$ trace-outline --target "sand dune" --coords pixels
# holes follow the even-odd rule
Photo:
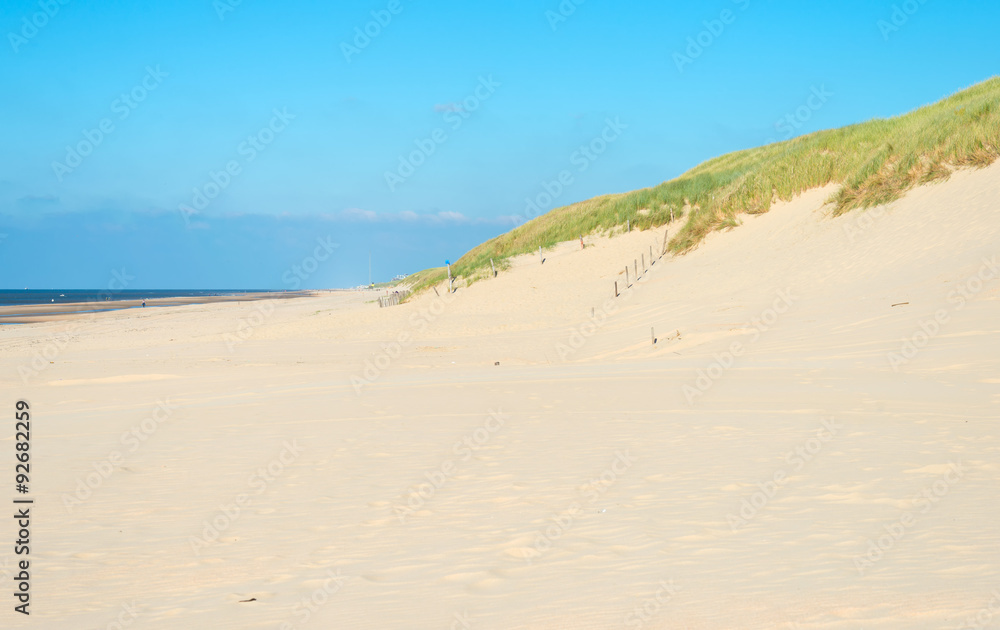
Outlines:
[[[985,610],[996,625],[995,591],[1000,585],[1000,534],[994,520],[1000,492],[1000,330],[1000,168],[999,164],[914,191],[890,206],[830,219],[823,204],[833,189],[812,191],[708,240],[688,256],[658,258],[622,297],[625,265],[662,247],[663,229],[562,244],[545,255],[517,258],[510,270],[449,295],[429,292],[399,307],[378,309],[371,293],[342,293],[288,300],[167,307],[0,328],[0,373],[9,404],[21,397],[32,403],[35,493],[33,620],[47,628],[108,627],[122,617],[139,627],[288,628],[957,628]]]

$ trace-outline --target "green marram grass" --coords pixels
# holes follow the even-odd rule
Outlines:
[[[732,153],[707,161],[675,179],[637,191],[602,196],[553,210],[472,249],[452,266],[452,273],[470,282],[490,273],[490,259],[505,266],[508,257],[534,252],[591,233],[616,231],[627,223],[644,230],[669,223],[671,211],[687,220],[664,249],[680,254],[695,248],[711,231],[739,226],[739,215],[766,213],[777,200],[789,200],[801,192],[833,183],[841,187],[830,200],[834,215],[893,201],[915,186],[946,179],[956,167],[987,167],[1000,156],[1000,77],[995,77],[936,103],[892,119],[877,119],[839,129],[822,131],[779,143]],[[418,288],[425,288],[447,277],[443,268],[420,272]]]
[[[408,276],[399,283],[401,285],[408,285],[413,295],[439,283],[447,278],[447,272],[445,267],[436,267],[417,272]]]

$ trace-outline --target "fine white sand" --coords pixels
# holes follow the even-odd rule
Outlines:
[[[957,628],[976,615],[1000,624],[1000,531],[995,524],[1000,487],[1000,168],[999,164],[914,191],[890,206],[830,219],[824,203],[833,189],[813,191],[708,240],[688,256],[647,260],[662,247],[664,229],[562,244],[545,255],[518,258],[510,270],[439,298],[431,291],[402,306],[378,309],[372,293],[333,293],[311,298],[132,310],[0,329],[0,383],[9,411],[20,397],[32,404],[32,618],[16,615],[10,595],[1,627],[106,628],[126,620],[135,628]],[[648,270],[630,291],[613,300],[613,286],[643,253]],[[8,524],[0,568],[13,570],[13,522]],[[0,457],[13,459],[12,425],[0,441]]]

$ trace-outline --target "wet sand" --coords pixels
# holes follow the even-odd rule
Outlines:
[[[98,302],[43,304],[0,306],[0,324],[20,324],[67,320],[87,314],[136,308],[142,308],[142,299],[137,300],[117,300]],[[265,299],[287,299],[317,295],[321,292],[298,291],[290,292],[252,293],[233,295],[175,297],[146,299],[146,308],[227,302],[255,301]]]

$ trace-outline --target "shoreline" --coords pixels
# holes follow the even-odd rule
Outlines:
[[[0,306],[0,325],[11,325],[60,321],[87,314],[119,311],[142,307],[142,299],[129,299],[103,302],[83,302],[52,304],[37,304]],[[334,290],[312,290],[308,291],[251,293],[235,295],[190,296],[145,299],[147,308],[155,308],[229,302],[254,301],[273,299],[288,299],[306,297],[314,297]]]

